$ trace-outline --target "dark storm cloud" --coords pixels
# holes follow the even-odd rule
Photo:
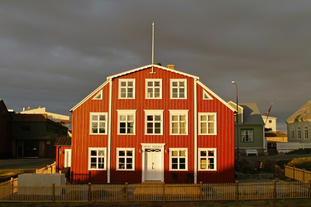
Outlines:
[[[29,1],[1,1],[0,14],[0,97],[8,107],[20,111],[23,106],[46,106],[48,111],[59,113],[68,114],[68,110],[76,104],[102,83],[111,75],[151,63],[151,23],[155,22],[156,31],[155,62],[160,62],[164,65],[175,64],[177,70],[199,76],[201,81],[226,101],[235,100],[235,88],[230,81],[235,80],[239,86],[239,102],[256,102],[262,114],[269,108],[271,102],[275,102],[270,115],[278,118],[278,128],[283,131],[286,125],[284,121],[310,99],[310,82],[311,50],[310,43],[311,29],[309,21],[311,17],[311,2],[307,1],[173,1],[57,1]]]

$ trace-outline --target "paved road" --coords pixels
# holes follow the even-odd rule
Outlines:
[[[34,170],[35,169],[39,169],[43,167],[48,164],[52,164],[55,160],[55,157],[51,158],[33,158],[15,159],[0,159],[0,169],[25,169],[30,170],[30,169]]]

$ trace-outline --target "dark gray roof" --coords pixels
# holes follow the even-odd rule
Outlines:
[[[58,137],[54,144],[56,146],[71,146],[71,137]]]
[[[264,124],[261,113],[260,112],[256,103],[240,103],[239,105],[243,107],[243,124],[246,125],[264,125]]]
[[[311,121],[311,101],[309,101],[297,111],[285,121],[288,123],[292,123],[296,121]]]

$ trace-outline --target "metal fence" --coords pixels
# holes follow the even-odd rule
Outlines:
[[[292,167],[285,165],[285,176],[302,182],[307,183],[311,180],[311,172],[304,169],[300,169],[298,168]]]
[[[241,200],[278,199],[301,198],[311,198],[311,183],[274,181],[265,183],[240,183],[238,182],[230,184],[173,184],[147,185],[136,184],[114,185],[107,184],[103,185],[93,184],[79,185],[71,184],[60,186],[17,186],[15,181],[9,181],[8,184],[0,185],[0,202],[88,202],[92,201],[99,202],[119,202],[142,201],[159,201],[163,202],[170,201],[218,201]]]

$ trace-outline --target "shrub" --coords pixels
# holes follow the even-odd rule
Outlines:
[[[311,157],[304,157],[302,158],[295,158],[288,163],[287,165],[292,167],[296,167],[302,169],[304,168],[306,170],[311,171]]]

